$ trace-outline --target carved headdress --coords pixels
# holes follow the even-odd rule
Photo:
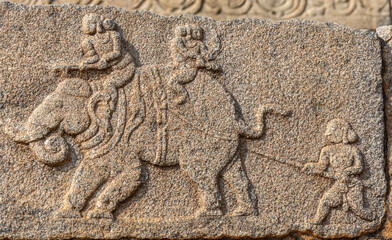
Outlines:
[[[346,120],[342,119],[334,119],[330,121],[329,121],[327,125],[327,131],[333,131],[333,134],[337,134],[337,131],[341,131],[342,138],[342,142],[345,144],[353,143],[356,142],[358,137],[354,130],[353,130],[351,126]]]

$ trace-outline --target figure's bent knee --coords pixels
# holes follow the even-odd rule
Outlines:
[[[336,207],[342,204],[343,202],[343,196],[339,195],[341,194],[334,193],[332,194],[325,194],[321,200],[320,203],[326,206],[331,207]]]

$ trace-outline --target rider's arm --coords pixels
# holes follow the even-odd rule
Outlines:
[[[113,51],[104,55],[102,58],[103,59],[107,62],[109,62],[118,58],[121,56],[121,37],[119,33],[115,31],[112,32],[113,46]]]
[[[353,161],[353,165],[350,167],[346,168],[344,172],[348,175],[355,175],[360,173],[363,171],[362,156],[358,149],[354,148],[352,152]]]
[[[83,62],[83,64],[93,64],[99,61],[99,57],[96,52],[93,45],[90,41],[86,39],[86,40],[82,42],[82,47],[84,54],[86,57],[86,58]]]
[[[201,55],[207,59],[208,59],[208,55],[210,50],[209,49],[202,41],[200,44],[200,51]]]

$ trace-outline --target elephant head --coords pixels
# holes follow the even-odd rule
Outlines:
[[[60,164],[68,159],[70,149],[69,145],[64,136],[76,136],[81,134],[90,135],[88,138],[92,138],[97,133],[94,129],[102,127],[106,129],[110,129],[110,116],[102,113],[103,106],[107,106],[110,99],[101,95],[93,94],[91,87],[86,81],[79,79],[69,79],[62,82],[57,86],[56,90],[47,96],[37,108],[35,108],[25,123],[18,126],[7,123],[3,130],[16,141],[28,144],[30,148],[36,156],[38,161],[48,165],[55,165]]]

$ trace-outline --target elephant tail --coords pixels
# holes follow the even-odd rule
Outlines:
[[[266,126],[265,125],[266,115],[271,114],[283,116],[288,116],[292,113],[290,112],[292,111],[286,110],[278,106],[272,104],[268,104],[266,105],[261,105],[258,110],[256,116],[256,126],[252,126],[248,125],[245,121],[241,119],[239,122],[239,134],[247,138],[256,139],[261,137],[264,135]]]

